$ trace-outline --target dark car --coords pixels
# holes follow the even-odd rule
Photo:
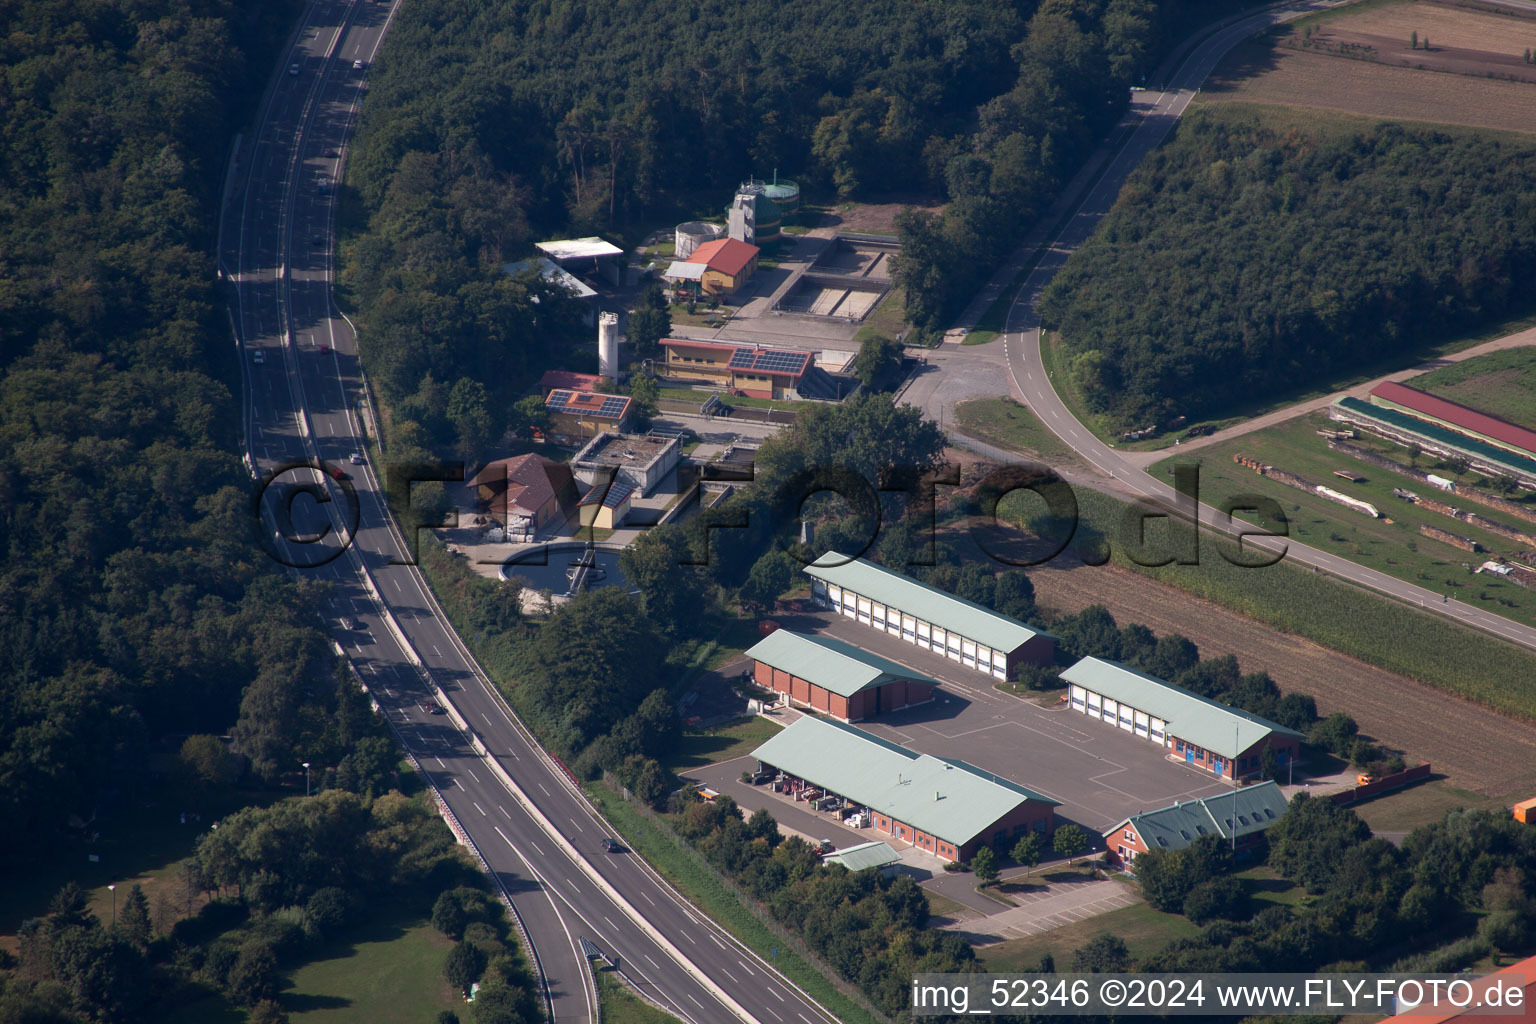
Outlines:
[[[445,709],[440,705],[433,701],[424,701],[419,704],[420,711],[432,715],[439,715],[445,713]]]
[[[335,480],[344,480],[348,478],[347,473],[339,467],[330,467],[327,471]]]
[[[311,237],[310,242],[313,247],[318,248],[324,247],[326,244],[326,237],[322,234],[316,234]]]
[[[621,853],[625,851],[624,847],[614,839],[606,836],[603,840],[603,850],[607,853]]]
[[[323,150],[323,156],[327,158],[335,158],[339,156],[339,151],[334,148],[327,148]]]

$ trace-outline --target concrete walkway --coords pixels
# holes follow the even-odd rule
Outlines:
[[[972,919],[942,926],[946,930],[962,934],[971,944],[984,944],[1041,933],[1142,902],[1141,898],[1128,884],[1113,879],[1102,881],[1052,883],[1038,891],[1024,894],[1010,893],[1008,897],[1022,904],[979,919]]]

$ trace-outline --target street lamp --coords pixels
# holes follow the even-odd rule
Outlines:
[[[302,764],[306,771],[306,796],[311,796],[310,777],[310,762],[303,762]]]
[[[107,887],[112,894],[112,926],[115,930],[116,910],[115,884],[109,884]]]

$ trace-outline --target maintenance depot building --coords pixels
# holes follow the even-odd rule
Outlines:
[[[764,768],[775,768],[785,776],[774,783],[796,799],[808,799],[818,791],[845,799],[869,810],[874,829],[944,860],[968,861],[983,845],[1008,844],[1029,831],[1045,834],[1053,830],[1056,801],[964,761],[918,753],[849,725],[807,716],[792,723],[752,752]]]
[[[1010,679],[1020,664],[1050,665],[1053,661],[1055,638],[983,607],[860,558],[853,559],[830,550],[804,569],[811,576],[814,602],[915,645],[1002,680]]]
[[[745,652],[755,663],[752,676],[759,686],[787,696],[791,702],[852,722],[932,701],[940,682],[835,638],[812,636],[779,629]]]

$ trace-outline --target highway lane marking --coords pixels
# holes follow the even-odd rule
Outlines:
[[[717,939],[713,933],[707,933],[708,935],[713,942],[724,952],[727,948]]]
[[[580,894],[581,890],[575,886],[573,882],[569,879],[567,879],[567,883],[574,892]]]
[[[476,810],[484,816],[487,814],[482,807],[476,802],[471,801],[474,807],[475,806]]]
[[[473,777],[478,784],[481,780],[480,781],[471,768],[466,768],[466,771]]]
[[[650,954],[643,954],[646,960],[651,963],[653,967],[659,970],[661,966],[648,955]]]
[[[733,984],[740,984],[739,980],[737,979],[728,971],[721,967],[721,973],[723,974],[731,980]]]
[[[578,831],[584,831],[579,824],[574,818],[568,818]]]
[[[509,847],[511,847],[515,850],[515,846],[512,842],[499,827],[493,825],[493,829],[502,837]]]
[[[691,992],[685,992],[685,995],[698,1006],[701,1010],[704,1009],[703,1005],[693,996]]]
[[[536,852],[541,857],[545,856],[544,852],[540,849],[536,843],[533,843],[530,839],[529,843]]]
[[[437,645],[433,645],[433,650],[437,656],[442,657],[442,653],[440,649],[439,649]]]
[[[777,989],[768,985],[767,990],[782,1002],[785,1002],[783,995],[779,993]]]
[[[681,935],[685,938],[691,943],[697,945],[696,940],[688,932],[679,930]]]
[[[813,1024],[803,1013],[797,1013],[797,1016],[808,1024]]]
[[[433,757],[440,769],[444,769],[446,767],[440,758]]]
[[[617,927],[611,919],[606,915],[604,915],[604,919],[608,924],[612,928],[617,932]]]
[[[654,907],[656,906],[656,903],[650,898],[648,894],[643,891],[642,890],[641,895],[649,903]]]
[[[498,805],[498,809],[510,820],[510,815],[507,811],[504,806]]]
[[[537,784],[541,791],[543,791],[547,797],[551,795],[541,782]]]
[[[755,976],[755,974],[744,960],[739,959],[738,962],[743,969],[751,976]]]

